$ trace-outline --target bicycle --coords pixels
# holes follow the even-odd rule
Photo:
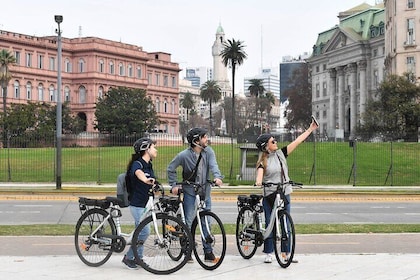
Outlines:
[[[155,274],[169,274],[177,271],[183,267],[187,262],[191,255],[192,249],[192,237],[188,228],[180,219],[161,212],[158,206],[154,201],[153,192],[159,190],[163,193],[163,189],[160,185],[156,185],[149,190],[149,198],[143,214],[140,223],[132,232],[128,234],[121,231],[120,217],[122,216],[121,208],[123,205],[123,200],[115,197],[107,197],[103,199],[92,199],[84,197],[79,197],[79,208],[82,214],[76,225],[75,232],[75,246],[77,254],[84,264],[89,266],[96,267],[100,266],[107,262],[111,256],[113,252],[122,253],[127,245],[131,245],[136,259],[136,263],[148,271]],[[171,254],[176,251],[183,253],[179,258],[173,258]],[[147,231],[146,239],[139,237],[143,230]],[[142,251],[143,256],[139,256],[139,250]]]
[[[205,187],[199,184],[186,181],[179,183],[175,184],[179,186],[191,186],[194,188],[195,196],[195,212],[196,214],[191,226],[191,231],[194,244],[193,249],[194,254],[197,261],[205,270],[214,270],[220,266],[226,254],[226,234],[223,224],[218,216],[214,212],[205,209]],[[179,217],[185,224],[185,216],[183,204],[181,197],[182,188],[180,188],[177,196],[162,196],[160,199],[160,203],[162,210],[172,216]],[[204,246],[211,247],[213,254],[217,256],[215,260],[210,262],[205,260],[205,250]],[[214,187],[215,183],[209,181],[210,186]],[[203,246],[198,246],[198,244],[202,244]]]
[[[270,183],[262,185],[264,187],[277,186],[271,217],[268,225],[265,229],[262,222],[263,208],[261,201],[264,195],[256,194],[252,194],[248,196],[244,195],[239,195],[237,199],[238,215],[236,225],[236,242],[240,255],[247,260],[253,257],[258,247],[264,244],[264,240],[268,238],[272,235],[275,243],[274,250],[277,261],[281,267],[286,268],[290,265],[294,257],[295,245],[295,230],[292,218],[285,208],[288,203],[284,193],[284,188],[287,184],[275,184]],[[302,186],[302,184],[293,182],[288,182],[293,186]]]

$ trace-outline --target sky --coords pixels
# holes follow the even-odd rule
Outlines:
[[[181,69],[188,67],[214,66],[211,50],[219,24],[223,27],[226,39],[233,39],[243,41],[247,58],[238,69],[235,84],[240,93],[243,89],[243,78],[256,76],[262,68],[274,68],[278,71],[279,64],[284,56],[297,57],[306,52],[310,54],[320,32],[327,30],[338,24],[337,14],[363,3],[374,5],[376,0],[204,0],[55,0],[13,0],[2,6],[10,12],[1,12],[0,29],[27,35],[42,36],[56,35],[55,30],[57,26],[54,20],[54,15],[63,15],[63,21],[61,25],[62,36],[67,38],[86,37],[92,36],[140,46],[147,52],[161,51],[171,54],[172,61],[179,63]],[[184,71],[179,76],[184,77]]]

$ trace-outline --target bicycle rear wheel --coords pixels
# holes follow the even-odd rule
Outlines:
[[[277,215],[278,213],[278,218],[276,221],[276,227],[275,252],[276,258],[278,262],[281,267],[286,268],[290,265],[292,261],[294,256],[295,246],[295,230],[293,221],[291,215],[285,210],[278,210]]]
[[[201,229],[199,226],[197,216],[194,220],[191,228],[192,230],[192,237],[194,240],[194,254],[197,261],[201,266],[207,270],[213,270],[220,266],[224,258],[226,251],[226,233],[220,218],[215,213],[208,211],[200,211]],[[202,228],[204,237],[204,240],[201,235],[201,230]]]
[[[257,222],[254,217],[255,217],[254,212],[250,207],[244,206],[246,207],[242,207],[238,214],[236,225],[236,242],[238,250],[240,254],[244,259],[251,259],[256,252],[258,246],[256,245],[257,228]]]
[[[138,226],[133,234],[132,247],[137,264],[138,264],[148,271],[155,274],[169,274],[177,271],[183,267],[187,262],[191,255],[193,245],[192,240],[191,233],[186,225],[182,221],[175,217],[162,213],[156,213],[156,222],[155,224],[152,216],[145,218]]]
[[[89,266],[96,267],[101,265],[108,261],[113,252],[112,245],[113,240],[110,236],[116,236],[116,227],[113,220],[109,219],[104,222],[105,218],[108,216],[108,212],[102,209],[97,208],[93,208],[86,211],[79,219],[76,225],[75,232],[75,247],[77,254],[82,261],[84,263]],[[96,230],[98,231],[94,234],[91,234]],[[99,225],[103,222],[105,223],[101,226]]]

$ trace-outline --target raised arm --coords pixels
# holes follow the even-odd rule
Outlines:
[[[287,146],[287,154],[290,155],[295,149],[299,144],[306,140],[306,139],[312,132],[313,131],[317,129],[318,127],[314,120],[311,123],[310,127],[306,130],[300,135],[292,142],[288,145]]]

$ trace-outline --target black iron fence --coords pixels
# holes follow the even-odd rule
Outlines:
[[[309,185],[397,186],[420,186],[420,143],[388,142],[341,142],[315,141],[311,138],[299,146],[288,159],[290,176],[294,180]],[[63,135],[62,147],[62,183],[115,183],[117,175],[124,171],[132,153],[132,143],[140,136],[108,135],[96,133],[84,133],[76,135]],[[0,182],[55,182],[56,152],[54,137],[26,137],[10,134],[7,141],[0,149]],[[211,137],[211,146],[215,151],[220,168],[225,177],[225,183],[252,185],[255,178],[255,164],[258,157],[258,152],[253,143],[237,143],[235,139],[216,137]],[[150,134],[158,142],[158,157],[153,163],[157,175],[162,182],[166,182],[166,167],[176,153],[188,147],[180,135]],[[281,142],[278,147],[289,143]]]

